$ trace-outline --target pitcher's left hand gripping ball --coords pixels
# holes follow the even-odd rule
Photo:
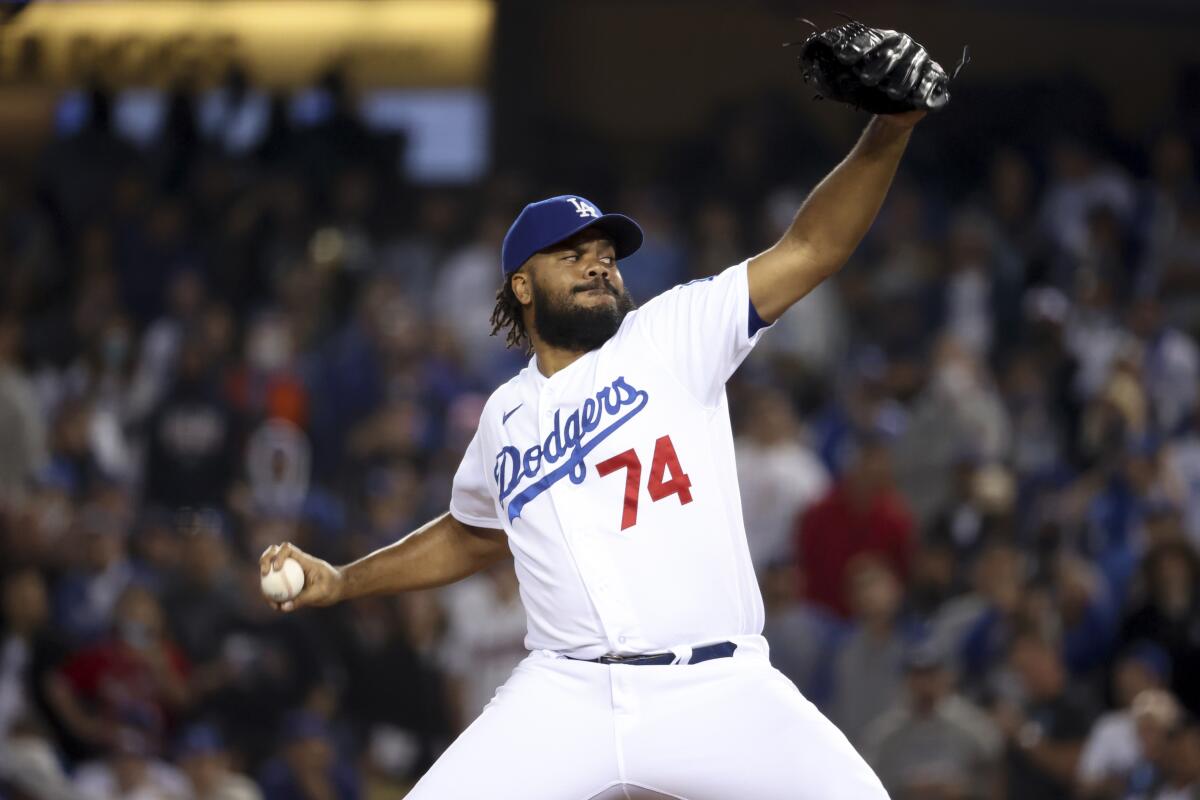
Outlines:
[[[874,114],[895,114],[913,111],[930,111],[942,109],[950,100],[949,84],[951,79],[922,46],[906,34],[890,30],[873,28],[852,20],[831,29],[811,34],[801,44],[799,63],[805,81],[815,87],[821,97],[847,103]],[[963,57],[955,71],[955,76],[968,59],[965,47]]]

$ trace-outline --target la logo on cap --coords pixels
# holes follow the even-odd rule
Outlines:
[[[571,203],[580,217],[585,218],[591,217],[594,218],[599,218],[600,214],[597,208],[586,201],[576,197],[567,197],[567,201]]]

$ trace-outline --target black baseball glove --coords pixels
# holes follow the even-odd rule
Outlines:
[[[874,114],[893,114],[911,111],[931,111],[943,108],[950,100],[949,84],[951,79],[923,47],[906,34],[890,30],[871,28],[853,19],[837,27],[811,34],[801,44],[799,64],[805,81],[815,87],[820,97],[847,103]],[[968,59],[965,47],[963,57],[954,73],[955,77]]]

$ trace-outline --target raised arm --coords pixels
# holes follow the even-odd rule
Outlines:
[[[305,553],[289,543],[272,545],[260,556],[260,573],[264,576],[272,569],[279,569],[288,557],[296,558],[305,571],[305,584],[302,592],[292,600],[275,606],[284,612],[307,606],[324,606],[366,595],[395,593],[441,586],[458,581],[512,555],[502,531],[469,526],[446,513],[401,539],[345,566],[337,567]]]
[[[894,115],[874,116],[850,154],[819,183],[802,205],[790,227],[778,243],[749,261],[748,271],[750,299],[762,319],[770,323],[843,265],[856,248],[874,220],[890,186],[915,124],[926,112],[918,111]]]

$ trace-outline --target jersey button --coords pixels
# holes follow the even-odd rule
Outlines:
[[[627,639],[627,637],[623,636],[619,636],[618,638],[618,642],[622,644],[626,643]]]

